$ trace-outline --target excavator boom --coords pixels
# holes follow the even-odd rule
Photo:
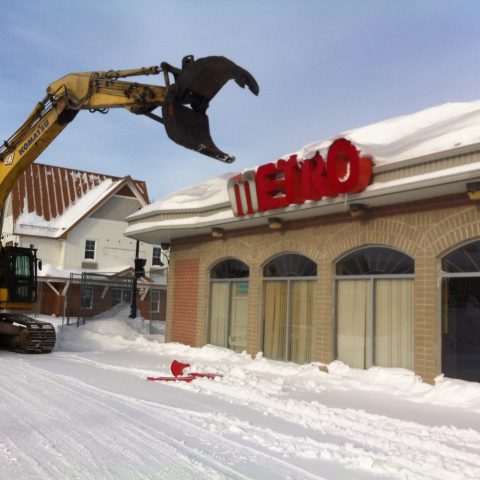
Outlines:
[[[250,73],[225,57],[213,56],[195,60],[192,55],[184,57],[181,68],[176,68],[164,62],[159,66],[146,67],[135,69],[77,73],[67,75],[48,85],[46,97],[38,104],[24,123],[0,148],[0,209],[18,177],[75,117],[80,110],[97,111],[105,113],[111,108],[123,108],[137,115],[145,115],[164,124],[168,137],[177,144],[224,162],[231,163],[235,157],[218,149],[211,137],[208,117],[206,113],[210,102],[227,81],[234,80],[242,89],[246,86],[257,96],[259,92],[258,84]],[[160,74],[164,76],[165,86],[145,84],[120,80],[124,78]],[[161,108],[162,116],[153,113],[156,108]],[[171,75],[175,81],[170,81]]]
[[[66,75],[48,86],[46,97],[38,103],[21,127],[0,146],[0,211],[19,176],[34,161],[77,115],[80,110],[105,113],[111,108],[123,108],[134,114],[147,116],[164,124],[168,136],[175,142],[187,148],[225,162],[232,162],[235,157],[218,149],[211,138],[207,111],[210,102],[227,81],[232,79],[243,88],[247,86],[256,96],[260,90],[252,75],[225,57],[215,56],[195,60],[193,56],[185,56],[179,69],[166,63],[156,66],[134,69],[78,73]],[[37,280],[36,251],[15,246],[3,247],[0,242],[0,310],[24,310],[35,306]],[[0,345],[27,352],[50,352],[55,344],[55,333],[51,324],[37,321],[21,314],[7,313],[0,314]],[[145,84],[121,80],[130,77],[156,75],[163,73],[165,86]],[[161,107],[162,116],[153,112]],[[21,266],[25,271],[20,275]]]

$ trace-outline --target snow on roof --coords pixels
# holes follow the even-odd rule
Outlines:
[[[105,197],[118,186],[121,181],[114,182],[110,179],[106,179],[98,185],[76,201],[61,215],[47,220],[42,216],[38,215],[36,211],[30,212],[22,212],[16,220],[15,225],[15,233],[27,235],[36,235],[54,237],[59,237],[65,232],[101,199]]]
[[[14,224],[14,233],[18,234],[42,236],[57,238],[64,234],[105,198],[118,188],[121,195],[122,190],[121,183],[125,184],[124,188],[128,188],[132,196],[132,188],[136,190],[136,194],[148,203],[148,195],[145,182],[131,179],[130,177],[114,177],[108,175],[52,166],[38,163],[34,163],[27,168],[14,185],[11,193]]]
[[[323,141],[313,143],[304,147],[297,152],[300,158],[310,158],[318,150],[323,154],[335,138],[343,137],[353,142],[362,152],[373,156],[376,165],[388,164],[475,144],[480,142],[480,100],[471,102],[457,103],[449,103],[426,109],[416,113],[397,117],[359,128],[342,132],[334,137]]]
[[[53,266],[47,263],[43,263],[42,269],[38,271],[38,276],[48,278],[70,278],[70,274],[75,274],[79,275],[85,272],[85,269],[60,269]],[[109,272],[101,272],[104,274],[109,274],[113,275],[121,273],[128,270],[132,268],[130,265],[120,265],[122,266],[109,267]]]
[[[458,149],[480,143],[480,100],[466,103],[450,103],[426,109],[416,113],[397,117],[370,125],[342,132],[328,139],[312,143],[295,152],[300,160],[312,157],[317,150],[323,155],[334,140],[341,137],[351,140],[362,153],[373,156],[375,166],[380,166],[422,157],[440,152]],[[229,204],[227,182],[234,174],[229,173],[179,191],[145,207],[130,216],[128,220],[139,219],[153,213],[162,213],[187,211],[191,212],[212,209]],[[283,157],[288,158],[290,154]]]
[[[172,194],[158,201],[146,206],[141,209],[141,214],[151,213],[160,210],[163,212],[173,211],[177,212],[182,211],[199,211],[208,209],[222,204],[229,205],[229,199],[226,187],[228,181],[235,173],[230,172],[220,176],[186,188]],[[136,216],[137,212],[131,216],[132,217]]]

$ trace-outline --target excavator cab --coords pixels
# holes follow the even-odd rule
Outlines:
[[[27,310],[35,305],[37,292],[37,264],[36,249],[14,246],[2,246],[0,253],[0,302],[3,308]]]
[[[211,137],[208,117],[206,111],[211,100],[228,81],[233,79],[243,89],[246,85],[254,95],[258,95],[259,87],[253,76],[249,72],[223,56],[214,56],[206,57],[196,60],[191,55],[183,58],[181,70],[174,67],[164,62],[160,65],[163,71],[173,74],[176,83],[168,92],[162,107],[163,121],[168,137],[178,144],[190,149],[227,163],[233,162],[235,157],[222,151],[216,146]]]
[[[35,307],[37,299],[37,274],[38,262],[35,248],[30,248],[14,246],[0,246],[0,348],[27,353],[50,353],[55,346],[56,334],[55,329],[50,323],[34,319],[21,312],[15,313],[10,310],[31,310]]]

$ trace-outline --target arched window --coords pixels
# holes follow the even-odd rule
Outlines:
[[[210,272],[209,343],[215,345],[233,349],[239,353],[246,349],[246,339],[248,312],[248,287],[249,267],[238,259],[227,259],[216,264]]]
[[[273,259],[264,266],[263,273],[264,278],[263,297],[263,352],[267,357],[280,360],[287,360],[299,363],[306,363],[310,361],[311,357],[312,323],[313,311],[313,291],[317,273],[317,264],[305,256],[294,254],[283,254]]]
[[[400,367],[413,369],[413,292],[414,262],[412,258],[394,249],[381,246],[373,246],[359,249],[338,261],[336,265],[336,358],[356,368],[367,368],[373,365],[389,367]]]
[[[339,261],[336,266],[336,271],[337,275],[381,275],[414,274],[414,262],[412,258],[398,251],[391,248],[378,246],[380,247],[366,247],[356,251],[348,255]]]
[[[480,242],[478,240],[462,246],[443,257],[441,261],[442,273],[442,371],[446,376],[471,381],[480,381]]]

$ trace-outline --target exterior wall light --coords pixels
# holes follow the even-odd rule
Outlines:
[[[279,218],[275,218],[269,218],[268,220],[268,224],[270,229],[281,229],[283,226],[283,220]]]
[[[353,203],[349,205],[349,211],[351,215],[351,216],[355,217],[363,215],[367,212],[367,206],[363,204],[355,203]]]
[[[222,238],[224,235],[224,229],[217,227],[213,227],[211,230],[211,236],[214,238]]]
[[[467,193],[470,199],[473,200],[480,200],[480,182],[474,182],[470,183],[467,183],[466,187]]]

